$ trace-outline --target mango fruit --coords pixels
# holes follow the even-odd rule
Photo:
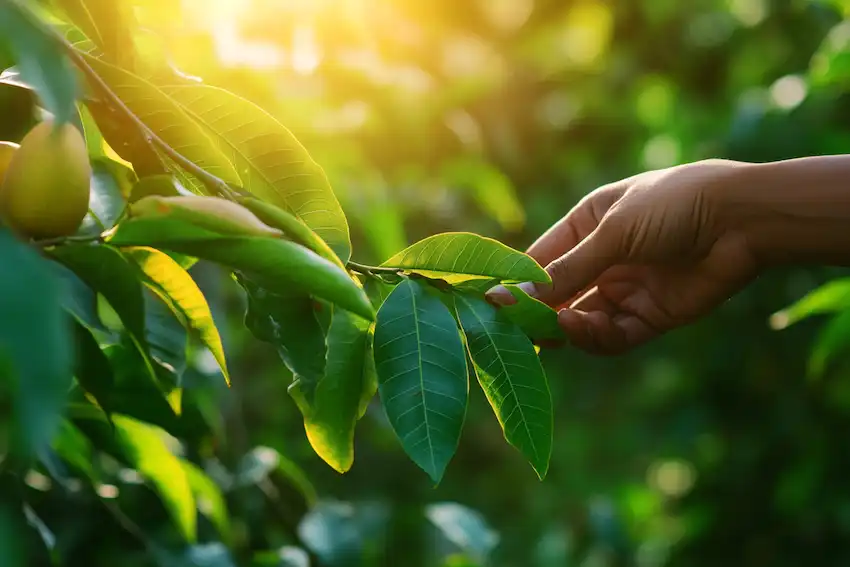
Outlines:
[[[0,187],[2,187],[3,180],[12,158],[17,150],[20,146],[16,143],[4,141],[0,141]]]
[[[267,225],[250,211],[239,204],[218,197],[202,196],[168,196],[149,195],[129,205],[129,216],[138,218],[145,217],[170,217],[216,233],[237,236],[253,236],[282,237],[282,231]]]
[[[0,216],[16,232],[23,236],[39,239],[66,236],[76,232],[88,212],[91,169],[83,136],[72,124],[66,124],[56,127],[52,121],[44,121],[33,128],[23,139],[11,159],[0,189]]]

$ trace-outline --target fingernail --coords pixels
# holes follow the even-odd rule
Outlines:
[[[523,291],[528,295],[535,298],[538,296],[538,289],[536,284],[532,282],[524,282],[517,285],[517,287]]]
[[[509,306],[515,304],[516,300],[507,288],[501,284],[492,288],[485,293],[486,299],[499,306]]]

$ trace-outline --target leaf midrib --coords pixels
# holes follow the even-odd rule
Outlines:
[[[417,308],[416,293],[412,283],[408,279],[408,285],[411,289],[412,314],[414,319],[414,325],[416,332],[418,366],[420,381],[420,391],[422,392],[423,420],[425,426],[426,436],[432,467],[432,474],[437,474],[437,470],[430,429],[428,418],[428,411],[425,393],[423,366],[421,337],[419,328],[420,324]]]
[[[517,395],[507,367],[500,353],[498,348],[489,331],[483,319],[477,313],[472,305],[464,297],[458,296],[467,307],[484,331],[484,333],[494,350],[496,356],[504,374],[505,378],[509,385],[511,394],[514,398],[518,410],[525,430],[535,456],[535,460],[539,460],[539,454],[523,410],[522,405]]]
[[[288,209],[300,220],[306,224],[301,214],[293,208],[286,197],[265,174],[248,156],[227,137],[216,129],[200,115],[177,98],[172,97],[166,92],[169,87],[165,87],[164,91],[179,106],[188,114],[193,117],[205,128],[211,131],[227,145],[247,163],[259,178],[277,195],[286,203]],[[178,89],[191,88],[177,85],[170,88]],[[241,99],[250,105],[251,103],[245,99]],[[275,119],[269,115],[270,120]],[[234,97],[241,98],[234,94]]]

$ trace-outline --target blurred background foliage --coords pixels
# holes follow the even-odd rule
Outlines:
[[[641,171],[711,157],[761,161],[850,151],[850,2],[839,0],[249,0],[135,0],[139,53],[167,53],[176,69],[252,99],[290,128],[328,173],[352,225],[355,260],[378,263],[419,238],[450,229],[477,232],[523,249],[591,189]],[[341,566],[659,567],[845,565],[850,561],[850,442],[850,382],[840,361],[813,378],[809,358],[824,329],[817,317],[777,332],[767,324],[771,314],[844,271],[825,267],[790,268],[766,274],[708,318],[624,357],[594,358],[570,348],[542,353],[555,401],[555,444],[549,476],[541,484],[520,456],[506,445],[483,397],[474,387],[467,424],[457,455],[437,489],[403,454],[378,407],[358,427],[354,468],[341,477],[316,457],[305,438],[301,417],[286,390],[290,381],[272,348],[252,339],[242,325],[244,300],[233,283],[203,263],[192,269],[213,307],[229,359],[234,387],[211,387],[215,365],[199,358],[187,372],[187,422],[186,448],[189,455],[223,471],[216,479],[225,490],[235,559],[259,566],[306,566],[305,545],[314,564]],[[157,497],[118,463],[103,462],[101,489],[91,495],[34,472],[27,480],[38,536],[55,539],[54,554],[70,565],[228,565],[220,547],[208,542],[180,556],[140,545],[131,530],[139,528],[156,541],[173,541],[173,530]],[[19,140],[31,122],[33,102],[25,91],[1,86],[0,139]],[[116,523],[94,499],[116,503],[132,523]],[[213,525],[201,524],[201,542],[217,540]],[[830,344],[843,346],[841,327]],[[11,538],[0,549],[22,544]]]

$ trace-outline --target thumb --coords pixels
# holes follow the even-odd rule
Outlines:
[[[570,300],[600,277],[607,269],[623,259],[623,242],[620,229],[608,222],[602,221],[590,235],[568,252],[550,263],[546,268],[552,280],[552,284],[522,284],[521,286],[526,292],[553,307],[562,305]]]

